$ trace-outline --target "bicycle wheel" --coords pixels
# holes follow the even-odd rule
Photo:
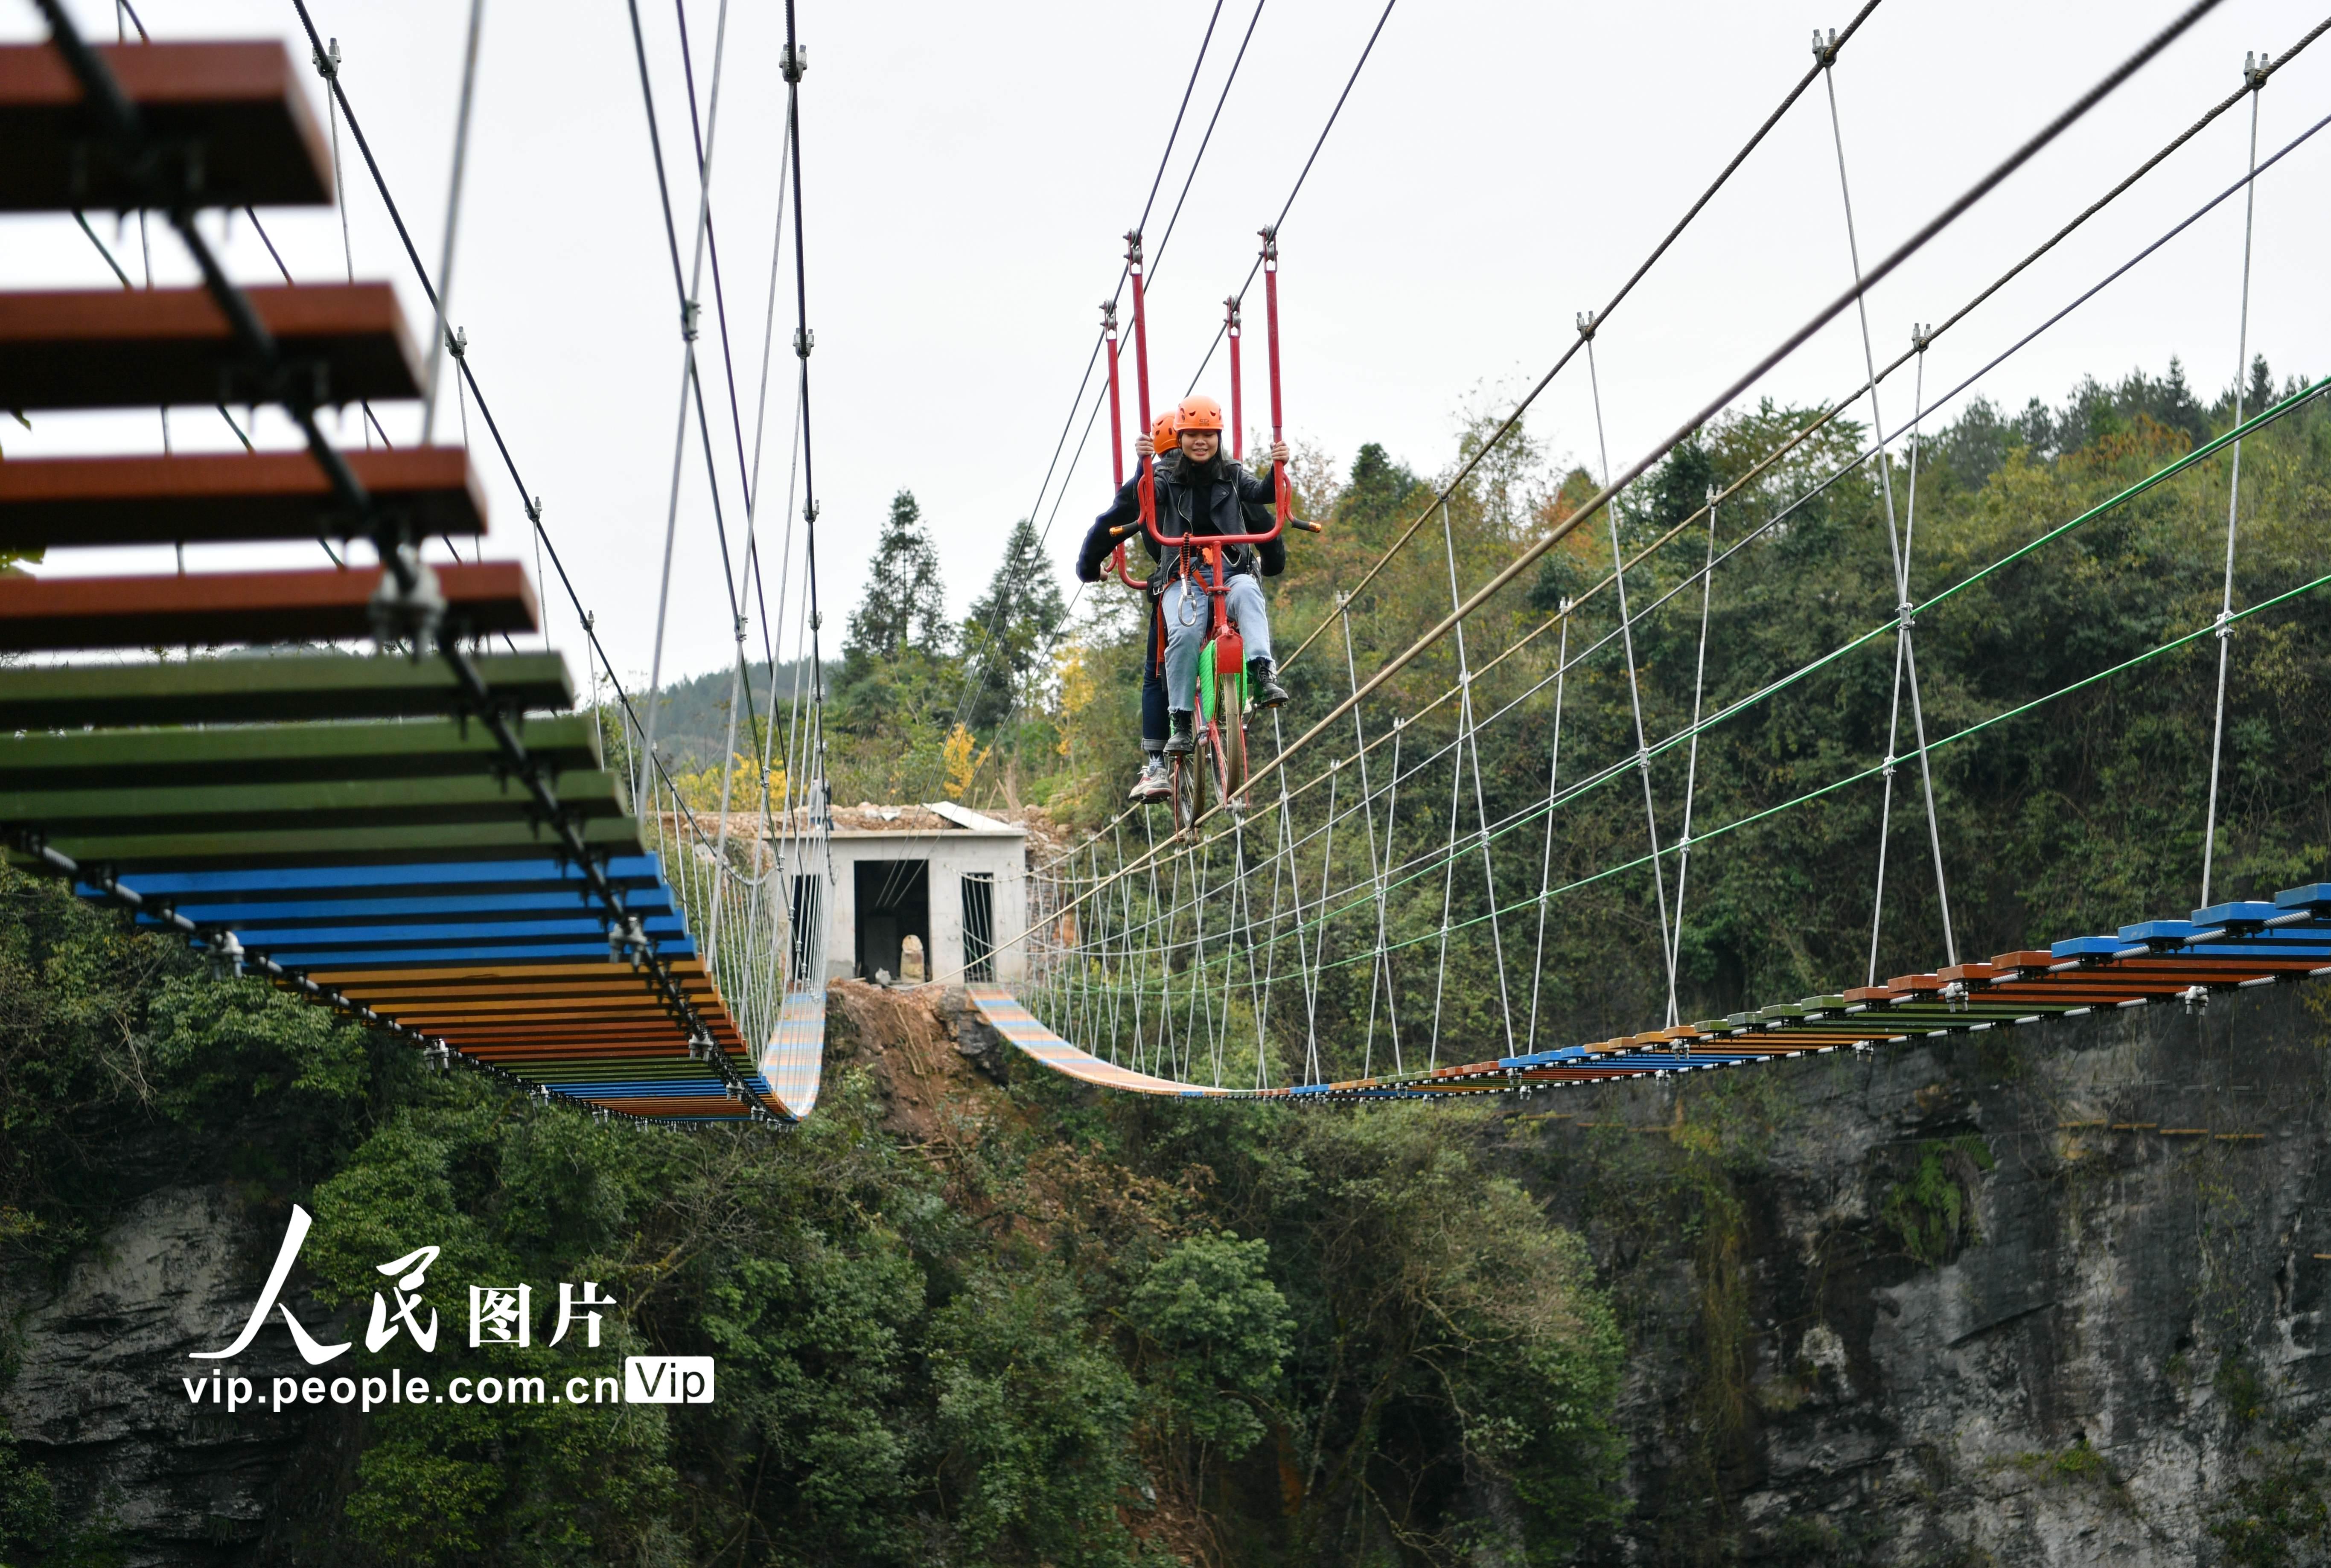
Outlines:
[[[1174,754],[1169,764],[1170,802],[1174,832],[1178,835],[1187,831],[1198,813],[1200,807],[1200,775],[1203,769],[1197,755],[1194,753]]]
[[[1235,676],[1219,680],[1216,689],[1216,712],[1213,750],[1218,800],[1235,813],[1243,811],[1248,766],[1245,744],[1242,692],[1242,681]]]

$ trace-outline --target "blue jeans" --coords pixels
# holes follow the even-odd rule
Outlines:
[[[1211,608],[1204,587],[1178,578],[1163,594],[1160,604],[1166,629],[1166,675],[1170,708],[1178,711],[1194,711],[1199,652],[1208,634]],[[1227,610],[1242,640],[1247,659],[1271,658],[1271,642],[1263,594],[1256,576],[1242,573],[1229,576],[1226,597]]]

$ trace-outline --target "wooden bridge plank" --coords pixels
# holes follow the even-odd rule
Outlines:
[[[189,195],[199,206],[325,204],[334,200],[329,149],[282,43],[267,41],[172,43],[96,46],[163,153],[164,167],[181,182],[195,178]],[[44,44],[0,46],[0,211],[125,210],[149,204],[150,198],[83,106],[81,87],[55,49]]]
[[[273,401],[279,389],[256,384],[218,305],[201,288],[0,292],[0,406],[21,410],[62,410]],[[416,398],[421,394],[419,359],[394,292],[385,283],[249,287],[243,291],[289,360],[308,364],[313,375],[301,386],[325,404]]]
[[[120,545],[347,538],[357,528],[356,519],[338,508],[324,473],[305,451],[290,452],[17,459],[0,465],[0,548],[18,551]],[[343,454],[367,491],[391,516],[401,515],[415,537],[474,537],[486,533],[486,507],[467,452],[459,447],[409,450],[350,450]]]
[[[372,634],[371,602],[384,575],[376,567],[143,576],[71,577],[0,576],[0,651],[66,651],[361,640]],[[514,562],[439,565],[433,568],[446,603],[446,625],[465,636],[532,632],[538,627],[538,609],[523,568]]]

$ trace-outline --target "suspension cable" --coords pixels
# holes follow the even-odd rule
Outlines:
[[[1497,594],[1668,452],[1708,422],[1869,290],[1875,287],[2217,6],[2221,0],[2196,0],[1885,256],[1852,288],[1834,299],[1772,348],[1685,423],[1583,503],[1578,509],[1524,549],[1508,565],[1378,670],[1250,778],[1250,786],[1266,774],[1284,768],[1287,761]]]

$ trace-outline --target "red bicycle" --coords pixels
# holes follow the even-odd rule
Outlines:
[[[1207,595],[1208,631],[1199,656],[1194,717],[1194,746],[1172,756],[1170,802],[1176,833],[1185,831],[1203,814],[1202,776],[1213,775],[1215,803],[1242,815],[1249,771],[1245,726],[1249,697],[1243,640],[1227,609],[1228,579],[1223,554],[1232,546],[1258,546],[1279,540],[1288,526],[1318,533],[1320,525],[1290,518],[1291,489],[1283,464],[1274,464],[1275,515],[1270,528],[1260,533],[1166,537],[1158,527],[1150,459],[1143,457],[1139,478],[1140,518],[1117,530],[1115,573],[1127,585],[1148,590],[1126,566],[1123,540],[1142,530],[1156,548],[1170,582],[1176,575],[1195,583]],[[1146,356],[1143,253],[1138,231],[1127,234],[1127,266],[1131,287],[1141,430],[1151,429]],[[1278,327],[1278,250],[1274,229],[1261,230],[1268,318],[1273,443],[1283,439]],[[1240,356],[1242,334],[1239,299],[1225,301],[1230,357],[1233,456],[1242,456],[1243,429]],[[1114,305],[1103,306],[1113,432],[1112,451],[1122,485],[1118,349]]]

